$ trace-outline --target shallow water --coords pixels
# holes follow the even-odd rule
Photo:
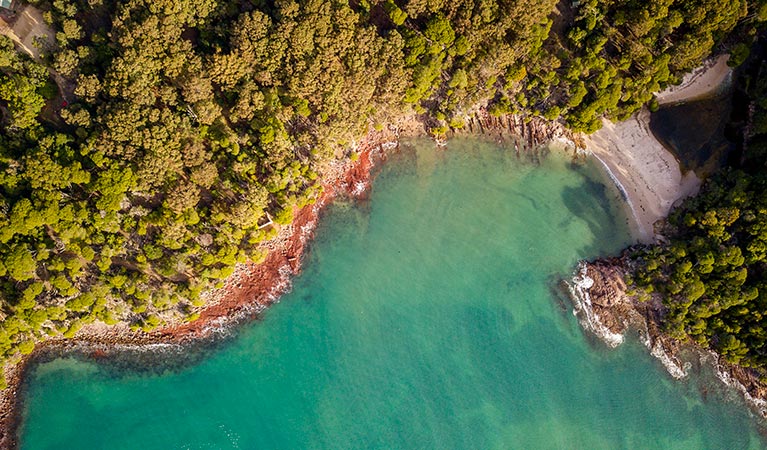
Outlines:
[[[243,328],[236,338],[195,365],[180,371],[130,371],[67,358],[42,364],[31,374],[21,435],[22,448],[204,449],[209,448],[339,449],[346,448],[476,449],[509,448],[614,449],[625,448],[758,448],[761,444],[752,421],[738,401],[725,401],[715,388],[706,394],[695,380],[673,381],[635,340],[611,351],[583,334],[566,303],[555,294],[558,280],[571,274],[577,259],[616,252],[629,242],[624,218],[616,202],[619,197],[591,164],[572,165],[567,158],[553,153],[539,165],[518,160],[512,152],[475,140],[454,140],[442,151],[423,140],[393,157],[375,182],[370,202],[357,205],[335,204],[324,218],[302,273],[291,291],[258,322]]]

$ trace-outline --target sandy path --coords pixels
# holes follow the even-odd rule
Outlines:
[[[677,200],[696,194],[701,182],[691,171],[683,177],[678,161],[655,137],[649,127],[651,113],[645,108],[624,122],[613,123],[607,120],[603,120],[603,128],[592,135],[584,137],[586,148],[602,163],[625,198],[629,215],[634,218],[633,235],[638,242],[649,243],[655,239],[654,223],[666,216]],[[731,80],[732,70],[726,65],[727,55],[712,60],[685,77],[682,83],[658,94],[657,98],[661,104],[677,103],[694,99],[713,93]]]

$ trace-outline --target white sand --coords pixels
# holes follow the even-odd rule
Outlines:
[[[660,105],[666,104],[679,103],[691,100],[708,95],[718,90],[731,82],[732,74],[732,68],[726,65],[730,55],[722,55],[714,59],[708,60],[704,65],[683,77],[681,84],[669,88],[655,95]]]
[[[701,182],[692,172],[682,176],[678,161],[654,136],[649,127],[649,111],[644,109],[625,122],[615,123],[604,120],[602,129],[584,139],[586,148],[602,163],[625,198],[629,215],[634,218],[633,237],[640,242],[649,243],[655,240],[654,223],[666,217],[674,204],[679,200],[697,193]],[[683,102],[707,95],[719,89],[730,80],[732,71],[726,64],[727,56],[723,56],[710,61],[684,78],[681,84],[658,94],[659,103],[666,104]]]
[[[649,111],[644,109],[625,122],[615,123],[605,120],[602,129],[590,136],[586,136],[586,147],[605,167],[624,196],[630,216],[634,219],[633,235],[639,242],[648,243],[654,240],[654,223],[667,215],[674,203],[679,199],[695,194],[701,182],[691,171],[683,178],[678,163],[672,154],[661,145],[649,129]]]

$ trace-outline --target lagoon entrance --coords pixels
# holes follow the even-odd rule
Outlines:
[[[569,278],[578,260],[616,253],[631,241],[619,194],[591,161],[574,162],[558,150],[535,162],[516,156],[514,151],[475,139],[457,139],[436,150],[430,141],[414,141],[392,157],[376,180],[368,203],[333,205],[324,218],[300,276],[291,291],[259,321],[236,330],[236,336],[189,367],[171,369],[159,363],[128,369],[118,362],[96,362],[69,357],[42,364],[30,373],[24,404],[20,441],[23,449],[68,448],[333,448],[606,448],[758,448],[762,445],[754,422],[736,396],[694,375],[682,383],[672,379],[635,339],[612,351],[582,332],[559,288],[559,280]]]

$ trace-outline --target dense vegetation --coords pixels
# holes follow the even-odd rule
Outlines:
[[[682,339],[687,337],[704,346],[713,348],[731,362],[767,370],[767,200],[767,63],[758,59],[750,75],[744,76],[743,87],[750,101],[746,108],[749,112],[743,124],[743,157],[734,168],[724,170],[708,181],[699,195],[687,201],[668,217],[670,239],[669,243],[640,250],[636,255],[637,265],[634,281],[644,292],[660,292],[669,311],[664,320],[665,329],[673,336]]]
[[[484,104],[494,114],[514,112],[564,118],[573,129],[594,131],[604,116],[622,119],[652,99],[652,93],[672,83],[728,39],[750,40],[752,23],[767,17],[764,1],[728,0],[585,1],[576,6],[551,0],[361,0],[349,2],[318,0],[195,0],[39,0],[35,2],[56,32],[56,46],[42,49],[43,59],[35,62],[15,51],[9,39],[0,39],[0,359],[15,358],[46,336],[71,336],[90,321],[124,322],[148,331],[171,318],[192,320],[201,304],[200,294],[228,276],[237,262],[262,257],[259,243],[274,234],[277,226],[291,221],[294,208],[310,203],[319,193],[318,175],[333,158],[342,157],[367,130],[416,113],[436,135],[462,126],[465,116]]]

